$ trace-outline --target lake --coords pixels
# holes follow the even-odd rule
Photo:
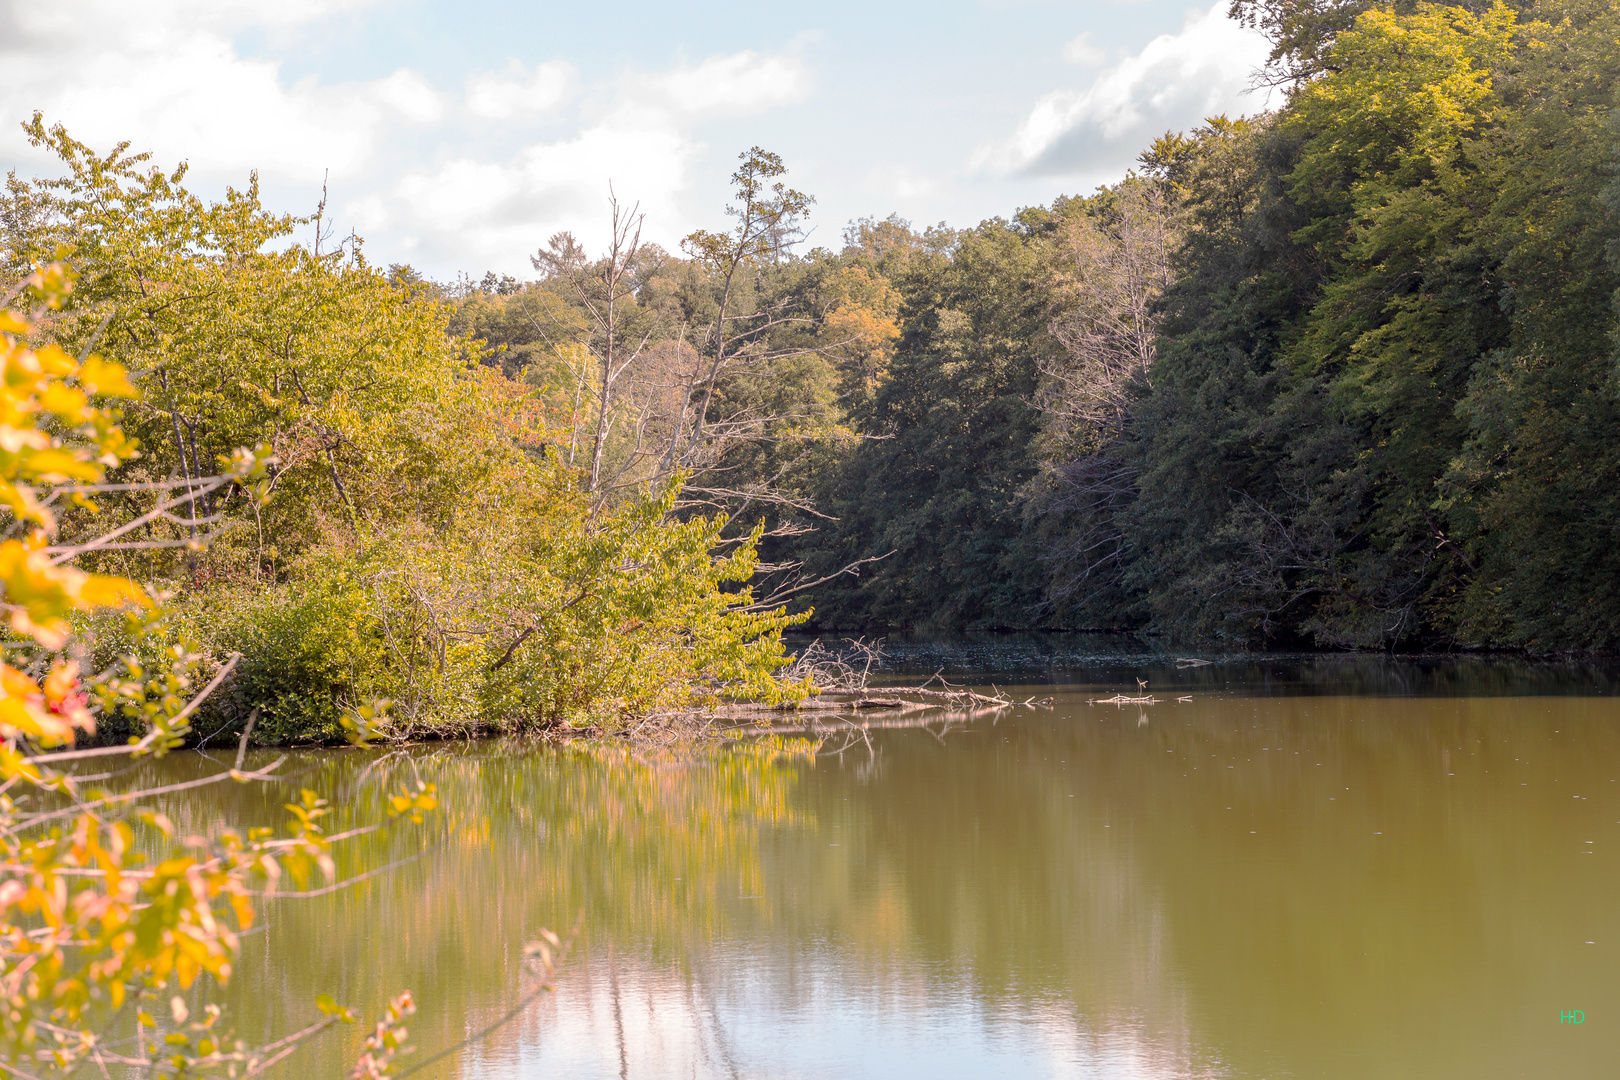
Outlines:
[[[250,935],[226,1000],[243,1036],[268,1040],[309,1022],[324,991],[373,1020],[388,996],[409,988],[421,1008],[411,1027],[418,1062],[485,1026],[524,994],[522,947],[543,928],[580,932],[554,990],[493,1035],[415,1072],[418,1077],[980,1078],[1554,1078],[1615,1077],[1620,1051],[1620,706],[1612,669],[1509,663],[1242,656],[1179,669],[1172,658],[1066,638],[899,646],[890,679],[913,682],[944,665],[954,679],[1053,702],[978,715],[932,713],[921,726],[829,730],[817,751],[799,736],[699,750],[498,742],[293,754],[288,787],[208,789],[171,807],[183,830],[281,819],[277,807],[299,786],[360,806],[332,826],[373,819],[384,793],[418,777],[438,784],[445,807],[424,826],[342,844],[346,872],[385,871],[327,896],[267,903],[264,931]],[[342,1076],[363,1033],[358,1026],[285,1062],[282,1077]],[[189,752],[143,766],[142,780],[179,780],[213,765]],[[1092,705],[1143,678],[1156,705]]]

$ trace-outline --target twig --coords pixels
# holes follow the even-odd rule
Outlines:
[[[242,768],[247,750],[251,733],[259,716],[259,709],[257,705],[250,713],[239,742],[239,750],[233,767],[238,771]]]
[[[23,759],[26,763],[45,764],[120,754],[138,753],[147,748],[158,736],[160,732],[154,731],[142,738],[139,742],[122,746],[93,748],[85,750],[40,754]],[[228,661],[208,684],[171,720],[171,724],[176,724],[190,715],[224,680],[242,658],[242,653],[232,652]]]
[[[516,1017],[543,994],[552,991],[555,977],[555,968],[564,962],[583,926],[585,912],[581,911],[572,933],[555,958],[548,966],[552,969],[536,990],[523,998],[507,1012],[483,1029],[425,1059],[417,1062],[410,1068],[396,1074],[397,1078],[409,1076],[483,1039]]]
[[[366,872],[320,888],[293,892],[264,890],[248,891],[248,895],[279,899],[296,899],[311,898],[331,894],[420,859],[427,854],[427,848],[420,852]]]
[[[235,770],[196,780],[116,795],[73,805],[64,809],[35,815],[19,822],[17,827],[31,827],[41,822],[71,816],[100,806],[160,795],[207,786],[228,779],[248,780],[270,779],[273,771],[287,759],[285,754],[263,769],[246,774]]]

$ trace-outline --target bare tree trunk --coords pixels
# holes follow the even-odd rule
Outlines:
[[[558,233],[552,237],[548,248],[531,259],[534,266],[556,277],[565,277],[591,318],[597,343],[594,349],[596,406],[586,492],[599,496],[603,482],[603,462],[616,415],[615,392],[620,377],[641,354],[652,334],[650,326],[639,342],[625,332],[624,308],[643,283],[638,260],[642,254],[641,233],[643,218],[638,205],[625,209],[610,187],[611,239],[607,257],[594,268],[586,265],[583,252],[570,233]],[[582,371],[575,397],[575,415],[577,419],[585,378]],[[574,459],[578,425],[576,418],[575,435],[570,444],[570,464]]]
[[[1038,402],[1047,416],[1046,427],[1057,443],[1082,452],[1104,445],[1121,432],[1129,417],[1128,388],[1132,382],[1150,379],[1159,328],[1154,306],[1171,281],[1170,253],[1175,228],[1164,195],[1145,182],[1133,179],[1120,186],[1116,215],[1100,223],[1086,218],[1075,223],[1070,234],[1071,266],[1077,292],[1074,311],[1052,328],[1065,349],[1064,355],[1041,365],[1047,380]]]
[[[685,468],[690,466],[701,440],[705,423],[725,357],[726,335],[726,325],[735,276],[741,259],[733,258],[726,269],[724,283],[715,324],[715,353],[705,384],[705,389],[701,402],[694,415],[692,430],[685,452],[681,455],[681,466]],[[751,219],[744,218],[745,231]]]
[[[1074,309],[1052,327],[1065,352],[1041,364],[1044,379],[1036,403],[1042,411],[1041,474],[1024,489],[1031,513],[1063,521],[1042,556],[1051,576],[1050,595],[1058,601],[1091,594],[1114,583],[1123,569],[1123,535],[1114,516],[1135,490],[1136,471],[1116,453],[1131,423],[1132,386],[1151,380],[1159,329],[1156,304],[1172,281],[1171,254],[1179,231],[1167,195],[1151,182],[1133,178],[1117,186],[1111,211],[1099,218],[1083,217],[1071,223],[1067,237],[1074,292]]]

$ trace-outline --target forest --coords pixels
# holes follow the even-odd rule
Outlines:
[[[1608,650],[1620,642],[1617,367],[1617,11],[1608,3],[1323,5],[1238,1],[1231,14],[1267,31],[1275,46],[1266,78],[1286,91],[1277,111],[1164,135],[1121,183],[962,229],[918,229],[896,216],[852,222],[839,250],[773,251],[735,276],[707,259],[657,256],[636,302],[661,324],[613,405],[625,417],[609,452],[626,462],[694,384],[686,364],[715,350],[696,328],[724,326],[731,354],[705,407],[713,434],[689,484],[763,533],[764,564],[794,578],[792,602],[820,630],[1122,629],[1248,645],[1391,649]],[[565,387],[600,346],[549,254],[542,281],[468,280],[442,293],[456,306],[452,325],[489,344],[485,361],[542,386]],[[715,314],[716,273],[742,306]]]
[[[779,702],[814,691],[781,635],[1024,629],[1130,631],[1248,648],[1612,650],[1620,640],[1617,335],[1616,8],[1588,0],[1466,6],[1236,2],[1231,14],[1270,36],[1277,110],[1164,134],[1119,183],[963,228],[917,227],[894,214],[850,222],[836,251],[803,242],[815,199],[788,185],[788,164],[760,147],[741,154],[726,212],[671,251],[644,241],[637,204],[604,194],[605,251],[554,234],[529,255],[534,274],[431,281],[405,263],[373,264],[358,235],[336,236],[324,204],[306,218],[264,208],[255,179],[211,202],[126,145],[97,151],[36,114],[26,133],[61,161],[60,176],[8,179],[0,217],[0,258],[11,281],[58,281],[44,306],[12,317],[28,342],[127,370],[131,393],[107,418],[128,444],[98,457],[114,482],[67,489],[47,515],[30,487],[7,496],[44,545],[163,601],[143,623],[113,604],[65,612],[91,665],[188,661],[207,677],[238,664],[198,725],[272,741],[337,738],[367,703],[387,701],[394,733],[619,724],[737,697]]]

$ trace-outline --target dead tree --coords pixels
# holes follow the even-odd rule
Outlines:
[[[1089,594],[1114,581],[1122,568],[1123,538],[1113,513],[1135,494],[1135,468],[1117,452],[1127,434],[1134,396],[1150,385],[1159,332],[1158,300],[1173,281],[1172,256],[1180,231],[1172,200],[1160,184],[1133,177],[1114,188],[1093,212],[1068,223],[1065,272],[1071,292],[1071,307],[1051,328],[1064,350],[1041,362],[1042,384],[1035,402],[1042,413],[1041,472],[1025,491],[1031,515],[1053,521],[1046,555],[1054,600]]]
[[[617,418],[614,406],[615,393],[621,379],[642,354],[658,327],[658,320],[642,318],[639,326],[631,326],[625,312],[660,262],[644,260],[641,233],[644,217],[636,204],[627,211],[610,188],[611,229],[608,250],[603,260],[587,265],[582,247],[569,232],[552,235],[547,247],[530,258],[533,266],[548,276],[566,280],[592,322],[595,411],[588,468],[587,491],[594,496],[602,487],[604,454],[609,434]],[[576,426],[580,393],[576,392]],[[585,386],[582,371],[579,390]]]

